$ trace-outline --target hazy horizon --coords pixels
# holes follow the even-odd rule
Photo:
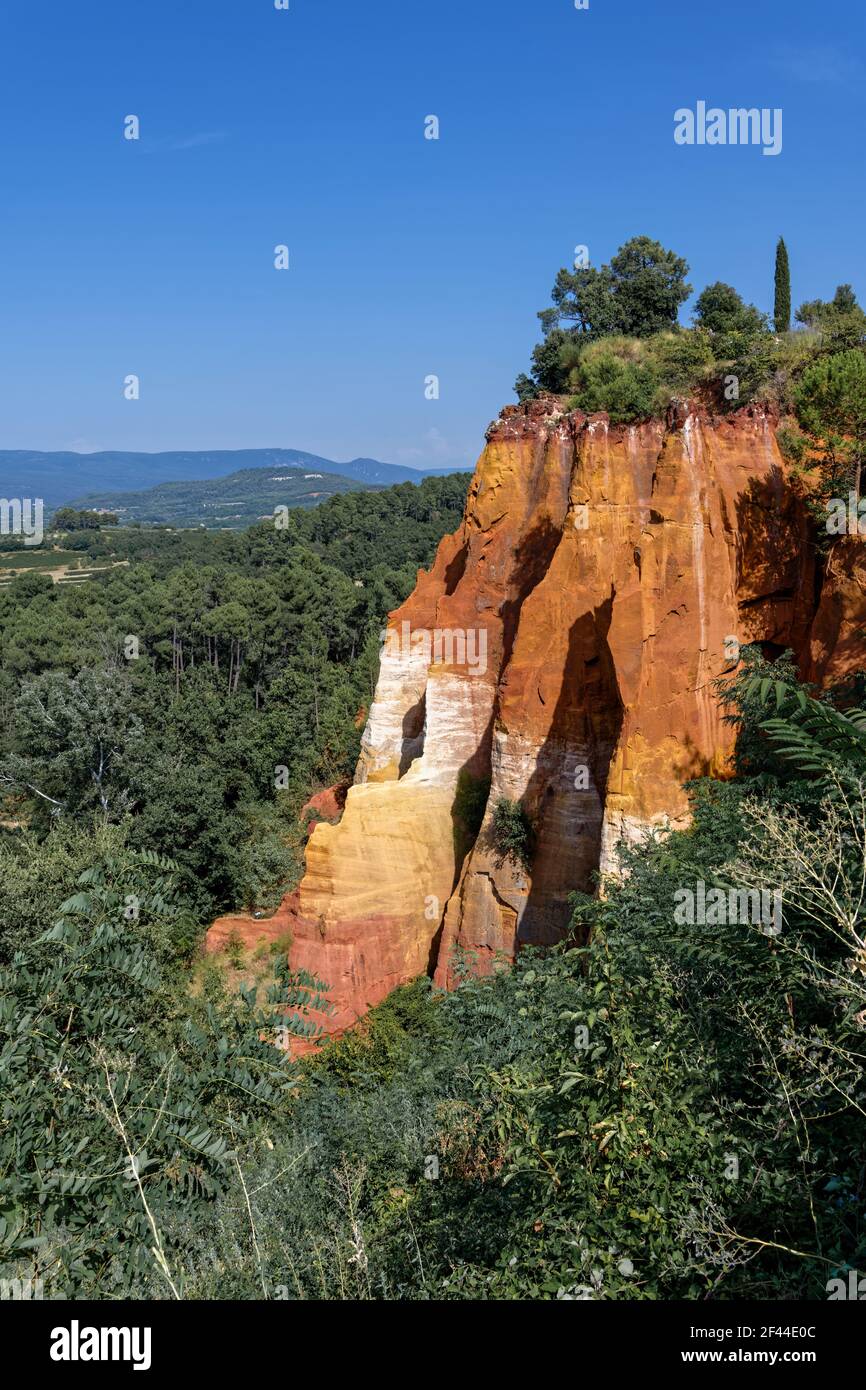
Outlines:
[[[0,440],[0,455],[18,453],[39,455],[58,454],[71,454],[86,458],[103,455],[117,455],[121,454],[154,456],[186,454],[222,454],[278,452],[308,454],[332,463],[352,464],[364,460],[390,465],[393,461],[370,454],[356,454],[344,459],[331,458],[317,449],[275,444],[247,446],[184,446],[155,449],[128,449],[109,446],[99,449],[45,448],[30,446],[19,446],[12,448],[4,448]],[[410,468],[417,472],[431,471],[427,465],[405,462],[395,466]]]

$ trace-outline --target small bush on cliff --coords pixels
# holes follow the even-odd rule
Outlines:
[[[808,450],[808,441],[803,434],[789,426],[782,426],[777,431],[776,440],[781,453],[787,461],[797,466],[803,466]]]
[[[491,845],[500,862],[510,861],[516,866],[528,870],[531,865],[534,843],[532,824],[526,812],[520,803],[501,797],[495,804],[489,834]]]
[[[660,404],[660,377],[649,364],[639,364],[625,360],[616,350],[608,349],[591,355],[587,353],[573,373],[574,394],[569,405],[588,414],[606,410],[612,423],[629,423],[651,416]]]
[[[573,345],[562,352],[562,364],[569,369],[570,407],[589,413],[605,411],[613,424],[628,423],[665,412],[672,396],[692,392],[697,381],[707,377],[714,363],[709,335],[701,330],[662,333],[647,339],[609,337],[580,349]]]
[[[671,331],[647,340],[644,344],[648,359],[661,382],[664,397],[689,394],[712,373],[715,361],[711,338],[707,332],[697,329]]]

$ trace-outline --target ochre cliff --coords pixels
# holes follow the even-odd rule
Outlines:
[[[595,870],[614,871],[618,842],[638,839],[648,827],[683,826],[689,813],[683,784],[695,775],[725,773],[733,736],[723,721],[712,683],[736,670],[739,644],[760,642],[771,654],[792,646],[808,679],[837,680],[863,662],[862,628],[866,619],[866,563],[861,540],[841,539],[820,568],[804,502],[776,446],[774,419],[757,407],[720,419],[681,405],[665,420],[614,429],[605,417],[566,413],[553,397],[507,409],[490,428],[458,533],[442,542],[430,573],[421,572],[414,594],[391,616],[356,777],[338,825],[320,823],[312,833],[301,887],[267,923],[227,917],[213,926],[208,944],[216,950],[230,933],[292,940],[290,960],[328,983],[335,1011],[328,1031],[341,1031],[398,985],[430,969],[440,985],[450,982],[457,949],[483,971],[524,944],[555,941],[568,923],[568,893],[591,887]],[[501,860],[489,843],[493,808],[502,797],[521,802],[536,830],[531,873]]]

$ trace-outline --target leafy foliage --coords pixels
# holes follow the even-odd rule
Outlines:
[[[676,320],[678,309],[692,291],[685,279],[689,267],[683,259],[646,236],[637,236],[621,247],[609,264],[597,269],[590,267],[559,270],[552,294],[554,307],[539,314],[546,332],[565,323],[576,324],[578,333],[590,339],[616,333],[644,338],[670,327]]]
[[[660,377],[652,363],[631,360],[614,346],[602,351],[586,352],[572,373],[572,382],[574,386],[573,406],[588,413],[606,410],[613,423],[628,423],[652,415],[658,399],[661,384]],[[622,340],[614,340],[618,345]]]
[[[695,306],[695,320],[696,324],[714,334],[752,333],[760,330],[763,326],[762,318],[758,310],[752,305],[746,305],[739,293],[732,287],[722,282],[715,282],[704,289],[698,297]]]
[[[833,301],[813,300],[801,304],[796,313],[796,319],[808,329],[820,333],[822,341],[829,351],[839,351],[863,346],[866,341],[866,314],[859,305],[850,283],[837,286]]]
[[[322,1007],[320,987],[307,976],[290,976],[284,965],[263,1012],[249,993],[236,1002],[204,1001],[191,1009],[184,996],[184,978],[175,963],[184,908],[178,897],[174,864],[157,854],[142,852],[105,858],[79,876],[76,892],[62,904],[55,925],[17,951],[0,974],[0,1261],[4,1271],[28,1267],[55,1292],[122,1296],[153,1273],[163,1293],[182,1296],[178,1256],[165,1232],[166,1222],[179,1211],[189,1212],[226,1188],[237,1143],[249,1140],[291,1088],[291,1066],[272,1042],[286,1030],[309,1034],[308,1012]]]
[[[116,514],[95,511],[91,509],[85,509],[81,510],[70,507],[62,507],[56,511],[52,520],[52,525],[55,530],[68,532],[97,530],[103,525],[116,525],[118,520]]]
[[[788,760],[801,772],[824,775],[833,770],[838,775],[866,776],[866,710],[853,708],[847,711],[837,710],[830,702],[813,699],[802,689],[767,675],[754,678],[744,688],[745,697],[756,695],[763,706],[773,697],[777,715],[762,721],[760,726],[770,737],[782,757]]]
[[[603,1299],[823,1297],[826,1279],[862,1260],[866,1235],[862,1211],[865,1102],[862,1010],[866,976],[848,971],[850,952],[786,898],[786,933],[775,943],[750,925],[677,926],[673,894],[688,881],[724,882],[732,859],[757,849],[766,812],[749,809],[747,787],[706,782],[696,786],[694,828],[625,852],[626,875],[601,900],[577,899],[574,926],[586,947],[522,952],[514,968],[484,980],[470,977],[450,996],[431,995],[421,983],[398,992],[351,1035],[308,1064],[287,1137],[266,1160],[254,1209],[256,1247],[239,1266],[237,1223],[221,1202],[204,1228],[188,1229],[188,1287],[199,1297],[230,1287],[234,1295],[300,1298]],[[291,1164],[291,1184],[271,1181]]]
[[[696,397],[715,409],[730,410],[756,400],[768,402],[783,415],[796,411],[808,433],[827,442],[832,455],[846,444],[846,429],[838,422],[857,413],[844,407],[866,398],[860,377],[866,344],[866,317],[849,285],[839,286],[832,302],[816,301],[801,305],[795,318],[808,331],[790,333],[790,270],[784,240],[777,247],[776,288],[773,325],[733,287],[719,280],[703,288],[695,303],[693,329],[678,324],[679,308],[692,289],[685,284],[686,262],[647,238],[636,238],[622,247],[609,266],[560,269],[552,293],[553,306],[539,314],[546,336],[533,350],[531,373],[520,375],[514,387],[522,403],[542,392],[571,396],[571,408],[607,412],[616,425],[662,413],[674,397]],[[858,360],[830,367],[827,360],[849,352]]]
[[[0,796],[6,795],[9,816],[43,836],[63,820],[87,825],[94,814],[115,825],[132,813],[132,840],[177,859],[196,910],[204,918],[230,906],[273,907],[298,873],[302,841],[298,812],[311,791],[350,776],[357,757],[363,711],[372,696],[378,663],[378,635],[384,616],[410,592],[420,564],[429,563],[441,536],[456,526],[464,505],[466,478],[446,477],[375,493],[347,493],[311,512],[291,514],[285,531],[261,525],[242,536],[124,530],[92,540],[93,553],[108,548],[118,564],[77,588],[63,589],[41,575],[25,575],[0,592]]]
[[[534,836],[531,821],[522,805],[507,798],[499,798],[494,805],[489,832],[490,843],[500,862],[511,861],[515,866],[527,869],[531,866]]]

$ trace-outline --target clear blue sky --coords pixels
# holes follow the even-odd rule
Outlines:
[[[363,454],[419,466],[473,463],[487,423],[512,396],[513,378],[525,368],[555,273],[584,242],[598,265],[632,234],[649,233],[687,257],[696,291],[715,278],[731,282],[762,308],[770,308],[774,240],[784,233],[791,252],[794,304],[850,281],[866,300],[862,258],[864,218],[864,18],[861,0],[592,0],[586,12],[569,0],[294,0],[286,13],[261,0],[4,0],[0,20],[3,79],[0,89],[0,448],[134,449],[295,446],[341,460]],[[775,159],[752,147],[677,147],[672,113],[701,99],[712,105],[784,108],[784,149]],[[121,387],[128,372],[141,376],[141,400],[125,402]],[[276,243],[290,246],[291,270],[272,269]],[[127,114],[141,117],[141,141],[122,139]],[[441,400],[424,400],[424,378],[441,377]],[[442,121],[438,143],[422,138],[429,113]]]

